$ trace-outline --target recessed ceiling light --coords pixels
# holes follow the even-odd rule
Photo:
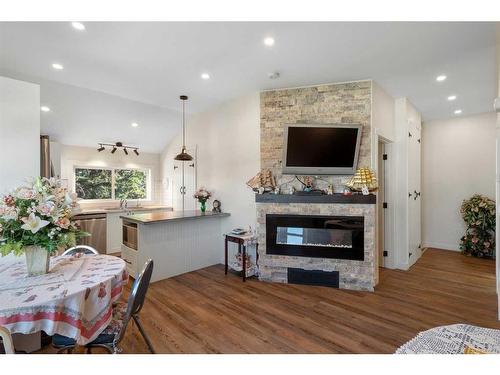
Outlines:
[[[53,69],[58,70],[62,70],[64,69],[63,65],[62,65],[58,63],[53,63],[52,65]]]
[[[458,109],[453,112],[455,113],[453,114],[458,115],[462,113],[462,110],[460,109]]]
[[[42,112],[49,112],[50,110],[51,109],[47,106],[41,106],[40,108]]]
[[[455,95],[452,95],[448,96],[447,100],[450,101],[452,101],[456,100],[457,96]]]
[[[274,45],[275,43],[275,39],[271,37],[267,37],[265,38],[264,38],[263,42],[266,46],[270,46],[269,47]]]
[[[134,122],[130,125],[133,127],[137,127],[140,125],[138,123]]]
[[[441,82],[447,79],[447,76],[445,75],[440,75],[436,77],[436,81]]]
[[[79,22],[73,22],[71,23],[73,28],[77,30],[81,31],[85,30],[85,25],[83,23]]]
[[[201,76],[202,79],[206,80],[210,79],[210,75],[207,73],[202,73]]]

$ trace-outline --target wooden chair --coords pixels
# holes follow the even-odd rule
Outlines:
[[[5,328],[0,326],[0,337],[2,340],[6,355],[7,354],[14,354],[15,352],[12,337],[10,333],[10,331]]]
[[[118,346],[124,337],[127,326],[131,318],[134,320],[151,353],[155,355],[155,351],[139,319],[139,314],[144,304],[153,269],[153,262],[150,258],[146,263],[141,273],[137,276],[126,304],[122,303],[117,304],[113,309],[113,317],[111,322],[107,328],[93,341],[85,346],[87,353],[91,353],[93,348],[101,347],[105,349],[111,354],[117,354],[122,351]],[[65,351],[71,353],[76,345],[75,340],[61,335],[53,335],[53,346],[61,353]]]
[[[68,256],[77,254],[92,255],[98,255],[99,253],[97,250],[90,246],[84,245],[78,245],[76,246],[71,248],[64,251],[62,255],[64,256]]]

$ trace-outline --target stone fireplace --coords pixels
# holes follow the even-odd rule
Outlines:
[[[338,287],[346,289],[372,291],[375,285],[377,266],[375,252],[375,225],[376,199],[374,195],[365,196],[361,195],[345,196],[339,194],[320,196],[309,196],[265,194],[256,196],[257,208],[260,280],[265,281],[286,283],[295,281],[289,279],[291,271],[301,270],[306,271],[321,271],[338,275]],[[307,276],[312,279],[314,285],[314,272]],[[309,233],[308,229],[321,229]]]
[[[274,282],[325,285],[347,289],[373,291],[378,275],[376,247],[375,243],[376,195],[296,195],[286,194],[291,188],[302,189],[301,185],[294,176],[282,175],[282,163],[284,139],[284,128],[286,124],[362,124],[362,133],[358,167],[371,166],[371,119],[372,81],[353,82],[261,92],[261,141],[260,150],[261,168],[271,170],[281,190],[281,194],[256,195],[257,209],[260,280]],[[318,177],[316,188],[325,190],[329,183],[340,188],[350,176],[335,175]]]

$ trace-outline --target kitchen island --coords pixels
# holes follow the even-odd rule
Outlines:
[[[154,212],[142,214],[125,215],[119,216],[122,220],[122,257],[126,263],[130,275],[135,276],[142,268],[147,259],[151,258],[154,262],[154,269],[151,281],[156,281],[216,264],[221,263],[223,252],[223,241],[221,225],[221,221],[230,215],[229,213],[221,213],[193,211],[170,211],[168,212]]]

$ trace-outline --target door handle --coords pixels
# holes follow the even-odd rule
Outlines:
[[[422,194],[420,192],[414,191],[415,196],[414,199],[415,200]]]
[[[412,193],[410,191],[408,194],[409,199],[410,198],[412,197]]]

